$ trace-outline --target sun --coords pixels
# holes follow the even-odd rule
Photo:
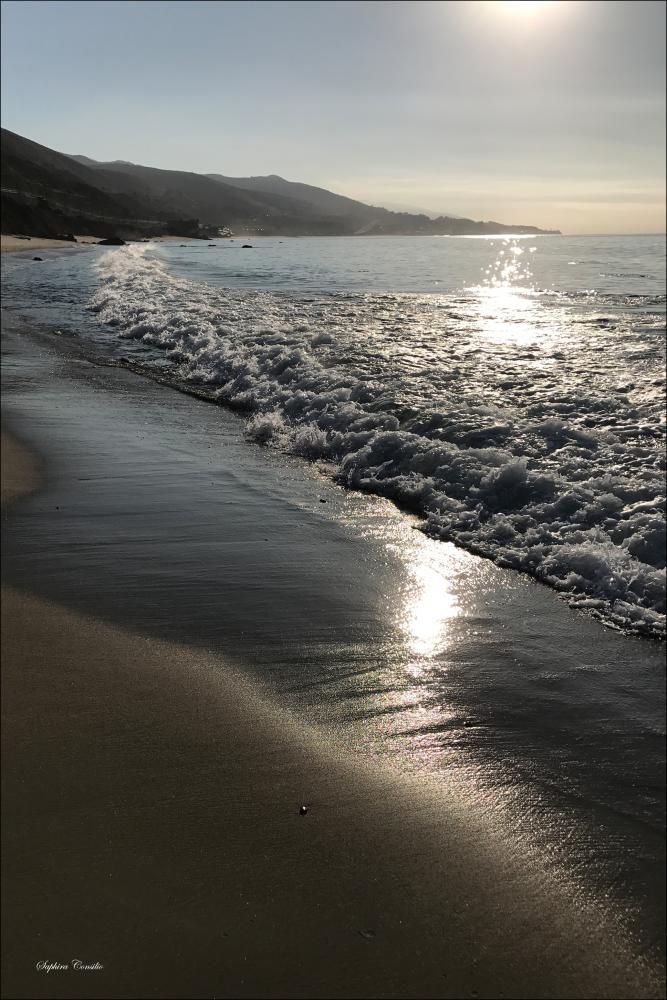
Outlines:
[[[497,6],[504,9],[510,13],[520,16],[532,16],[538,13],[542,10],[552,5],[553,0],[497,0]]]
[[[577,7],[579,0],[468,0],[469,10],[478,12],[488,24],[500,25],[504,21],[505,28],[513,33],[531,35],[548,21],[554,21],[571,12]]]

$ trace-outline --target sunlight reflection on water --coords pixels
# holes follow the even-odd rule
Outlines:
[[[522,247],[517,241],[508,239],[503,242],[495,261],[483,269],[484,277],[482,283],[469,289],[477,296],[479,304],[480,334],[490,340],[521,345],[544,339],[544,331],[538,317],[540,306],[539,295],[534,286],[529,254],[535,251],[537,247]]]
[[[441,650],[447,639],[447,621],[459,614],[461,610],[446,574],[428,562],[422,562],[410,568],[415,587],[405,607],[404,629],[407,635],[409,648],[419,656],[429,657]]]
[[[474,557],[450,544],[433,544],[430,539],[412,531],[402,547],[391,544],[387,547],[402,559],[406,573],[401,604],[396,608],[396,619],[405,644],[405,671],[416,681],[421,681],[437,660],[442,665],[443,655],[456,640],[451,628],[454,620],[465,613],[465,603],[460,600],[465,588],[465,574],[473,569]]]

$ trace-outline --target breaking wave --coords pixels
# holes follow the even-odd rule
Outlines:
[[[619,628],[653,637],[665,635],[665,483],[662,351],[664,298],[543,293],[528,289],[481,287],[446,295],[347,293],[314,295],[217,288],[170,275],[146,244],[107,253],[98,264],[101,282],[90,307],[144,366],[160,363],[155,348],[169,359],[169,375],[246,414],[249,437],[321,463],[345,486],[379,494],[423,516],[423,531],[531,575],[564,593],[572,604]]]

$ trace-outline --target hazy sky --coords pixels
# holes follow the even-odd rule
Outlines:
[[[105,159],[124,159],[155,166],[238,175],[274,173],[323,186],[372,203],[558,228],[570,232],[664,232],[665,116],[665,6],[663,2],[564,0],[553,2],[331,2],[214,2],[5,0],[2,4],[2,125],[58,150]]]

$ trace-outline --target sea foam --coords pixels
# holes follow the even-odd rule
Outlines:
[[[617,627],[650,636],[665,635],[665,502],[661,303],[590,296],[474,289],[453,296],[368,293],[313,295],[216,288],[170,275],[146,244],[108,252],[99,263],[100,283],[90,307],[114,336],[143,346],[142,365],[153,364],[146,345],[167,354],[171,379],[203,390],[210,398],[245,413],[249,438],[323,463],[343,485],[384,496],[421,515],[425,532],[538,578],[566,595],[572,604]]]

